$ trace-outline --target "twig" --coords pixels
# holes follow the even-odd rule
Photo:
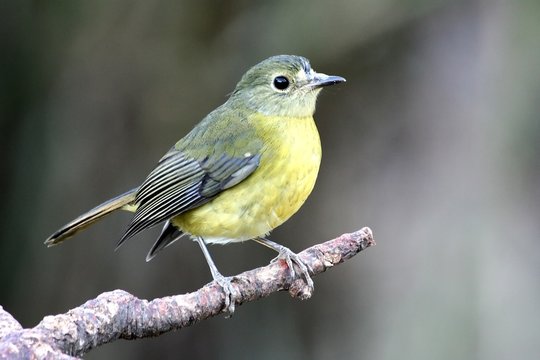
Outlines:
[[[22,327],[18,321],[14,318],[13,318],[11,314],[4,310],[2,306],[0,306],[0,339],[4,337],[6,335],[14,331],[22,330]]]
[[[220,286],[211,282],[195,292],[155,299],[151,301],[140,299],[122,290],[107,292],[66,313],[53,316],[46,316],[36,327],[24,330],[14,318],[0,307],[0,358],[72,359],[82,355],[93,348],[120,338],[131,339],[155,336],[169,331],[183,328],[221,313],[225,303],[225,295]],[[236,305],[262,298],[280,290],[288,290],[292,297],[306,299],[311,296],[311,290],[302,278],[292,276],[284,261],[277,261],[265,266],[234,276],[232,282],[237,292]],[[361,251],[375,244],[371,230],[366,227],[356,232],[342,235],[337,238],[304,250],[299,255],[314,276],[352,257]]]

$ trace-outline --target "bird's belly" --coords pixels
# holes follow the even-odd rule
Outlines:
[[[302,205],[314,187],[319,168],[321,157],[320,141],[313,119],[299,119],[296,129],[289,128],[280,136],[279,144],[273,141],[264,149],[258,169],[250,176],[239,184],[223,192],[210,202],[171,219],[173,224],[189,234],[203,237],[207,243],[222,243],[242,241],[265,235],[291,217]]]

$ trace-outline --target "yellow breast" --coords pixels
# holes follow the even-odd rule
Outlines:
[[[296,213],[313,189],[321,162],[321,149],[319,136],[312,117],[292,118],[268,117],[260,118],[260,116],[253,118],[258,134],[264,141],[259,167],[253,174],[239,184],[219,194],[216,198],[200,207],[184,213],[172,219],[173,224],[189,234],[203,237],[207,243],[225,243],[233,241],[242,241],[265,235]]]

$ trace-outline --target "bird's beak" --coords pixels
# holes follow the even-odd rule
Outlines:
[[[327,75],[323,73],[314,73],[314,74],[313,78],[309,82],[309,86],[315,88],[319,88],[323,87],[337,84],[341,83],[346,82],[346,79],[342,77],[338,76],[331,75]]]

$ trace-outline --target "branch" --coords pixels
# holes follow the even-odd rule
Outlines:
[[[35,328],[23,329],[17,321],[0,307],[0,358],[72,359],[81,356],[93,348],[118,339],[133,339],[154,336],[173,330],[184,328],[200,321],[220,314],[224,308],[225,294],[217,283],[211,282],[195,292],[155,299],[151,301],[140,299],[122,290],[116,290],[104,293],[80,306],[60,315],[46,316]],[[300,276],[293,278],[285,262],[280,260],[263,267],[248,271],[233,277],[232,282],[237,294],[235,300],[237,305],[262,298],[280,290],[288,290],[292,297],[303,299],[311,298],[311,290]],[[315,276],[352,257],[361,251],[375,244],[371,230],[366,227],[360,230],[311,247],[298,254],[301,259],[309,268],[311,275]]]

